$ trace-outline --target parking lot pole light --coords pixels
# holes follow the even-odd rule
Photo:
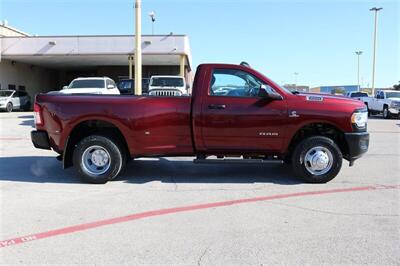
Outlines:
[[[371,8],[370,11],[374,11],[374,30],[373,49],[373,54],[372,79],[372,95],[375,95],[375,71],[376,55],[377,37],[377,21],[378,11],[382,10],[382,8],[381,8],[373,7],[375,8]]]
[[[362,51],[356,51],[355,54],[356,52],[358,65],[357,70],[357,79],[358,91],[360,91],[360,56],[362,53]]]
[[[148,14],[151,19],[152,23],[152,35],[154,35],[154,24],[156,19],[155,18],[155,13],[154,11],[150,11],[152,12],[148,12],[150,13]]]
[[[294,72],[295,78],[295,85],[294,83],[295,87],[294,89],[296,90],[297,86],[298,78],[299,73],[298,72]]]
[[[142,60],[141,39],[141,0],[135,0],[135,94],[137,95],[141,95],[142,93]]]

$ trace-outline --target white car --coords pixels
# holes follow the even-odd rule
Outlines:
[[[148,93],[149,95],[160,96],[179,96],[188,95],[188,88],[186,84],[185,79],[181,76],[152,76],[150,80]]]
[[[120,93],[114,81],[107,77],[91,77],[87,78],[78,78],[73,80],[68,86],[64,86],[62,90],[58,91],[61,93],[66,94],[113,94],[119,95]]]
[[[387,119],[393,116],[400,117],[400,91],[392,90],[378,90],[376,93],[374,98],[366,98],[364,101],[368,108],[369,113],[374,114],[382,113],[384,118]]]
[[[16,109],[29,110],[30,110],[31,104],[30,98],[28,94],[27,93],[23,91],[7,90],[0,90],[0,110],[4,110],[8,112],[11,112]]]

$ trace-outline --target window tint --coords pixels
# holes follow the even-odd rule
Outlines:
[[[220,96],[237,97],[257,97],[260,88],[263,82],[251,74],[244,71],[232,69],[215,69],[212,74],[210,86],[210,95]],[[265,86],[270,88],[272,90],[269,86]]]
[[[14,92],[10,91],[7,91],[3,90],[2,92],[0,89],[0,97],[7,97],[12,96],[10,95]]]
[[[182,78],[177,78],[159,77],[155,77],[151,79],[151,86],[158,87],[180,87],[184,86],[184,83]]]
[[[368,94],[363,92],[354,92],[356,93],[351,93],[351,97],[368,97]]]
[[[396,92],[386,92],[386,94],[387,98],[400,98],[400,91]]]
[[[23,91],[19,91],[19,97],[22,97],[27,96],[27,93]]]
[[[100,79],[90,79],[86,80],[73,80],[69,88],[71,89],[86,88],[104,88],[104,80]]]

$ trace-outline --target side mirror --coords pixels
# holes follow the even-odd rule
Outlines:
[[[68,86],[63,86],[62,88],[63,90],[68,89]]]
[[[107,89],[113,89],[114,87],[114,86],[110,84],[111,85],[107,85]]]
[[[260,89],[259,90],[258,96],[262,98],[265,98],[275,100],[281,100],[284,98],[281,95],[268,89],[266,85],[261,85]]]

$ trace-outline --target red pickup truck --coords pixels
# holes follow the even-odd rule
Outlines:
[[[369,136],[367,129],[367,108],[362,102],[343,97],[288,91],[248,66],[224,64],[202,64],[197,69],[191,96],[165,97],[160,96],[98,95],[69,95],[43,94],[37,95],[34,106],[36,130],[31,133],[32,142],[36,148],[51,149],[60,154],[57,159],[63,160],[63,168],[74,166],[79,174],[85,181],[93,183],[104,183],[115,178],[129,160],[141,157],[180,156],[196,156],[195,163],[259,163],[279,160],[292,166],[295,174],[307,182],[318,183],[328,182],[336,176],[340,170],[343,158],[349,161],[351,165],[368,150]]]

